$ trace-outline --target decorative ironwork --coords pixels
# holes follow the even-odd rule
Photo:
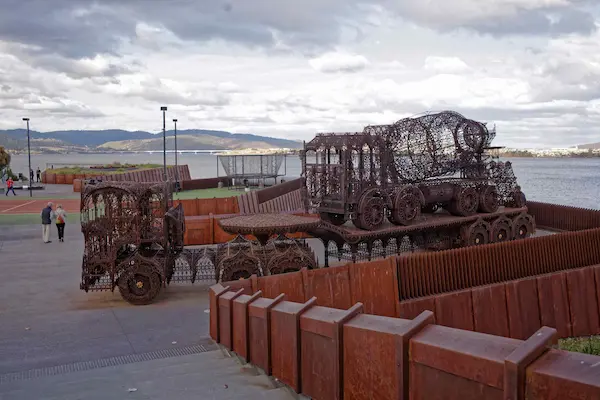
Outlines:
[[[485,123],[472,120],[452,111],[444,111],[401,120],[391,125],[366,126],[360,133],[331,133],[319,134],[303,148],[301,158],[308,195],[309,208],[319,214],[324,221],[340,226],[350,219],[358,229],[373,231],[380,229],[386,219],[397,225],[411,225],[417,222],[426,214],[442,208],[454,215],[466,217],[479,212],[494,213],[500,205],[519,208],[525,206],[525,197],[517,184],[511,164],[494,161],[487,151],[495,135],[495,129],[489,130]]]
[[[153,301],[159,293],[163,285],[170,282],[175,272],[175,261],[183,249],[183,235],[185,230],[184,215],[182,207],[172,207],[172,183],[100,182],[87,181],[81,194],[81,227],[85,241],[82,269],[82,281],[80,287],[84,290],[113,290],[117,287],[124,299],[133,304],[147,304]]]
[[[425,214],[420,223],[408,226],[398,226],[391,224],[384,224],[378,231],[366,231],[348,224],[337,226],[324,221],[319,228],[310,232],[313,236],[321,238],[325,245],[325,266],[329,265],[329,257],[351,261],[370,260],[405,253],[446,250],[447,249],[529,238],[535,231],[535,223],[533,217],[527,213],[527,208],[502,208],[493,213],[483,213],[465,217],[453,216],[443,211],[432,214]]]

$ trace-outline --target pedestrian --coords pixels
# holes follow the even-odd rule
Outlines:
[[[66,222],[67,215],[61,204],[58,204],[55,211],[53,213],[53,218],[57,227],[59,242],[64,242],[64,233]]]
[[[53,203],[49,202],[46,207],[42,210],[41,214],[43,233],[43,239],[44,243],[51,243],[50,238],[50,227],[53,213],[52,209]]]
[[[39,167],[38,167],[36,172],[37,178],[37,179],[38,184],[41,180],[41,171]]]
[[[11,190],[13,194],[15,197],[16,195],[16,193],[14,191],[14,182],[10,176],[6,182],[7,186],[7,190],[5,195],[8,196],[8,194]]]
[[[29,175],[29,182],[30,184],[34,182],[34,171],[31,169],[30,168]]]

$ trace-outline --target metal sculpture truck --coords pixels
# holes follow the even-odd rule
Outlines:
[[[402,120],[390,125],[368,126],[358,133],[331,133],[319,134],[304,146],[301,157],[306,184],[308,208],[318,213],[326,224],[341,237],[372,236],[383,229],[390,232],[410,230],[436,233],[441,225],[457,227],[462,245],[479,244],[528,237],[535,229],[534,218],[526,213],[525,197],[517,183],[510,162],[499,162],[489,153],[497,148],[490,146],[496,133],[483,123],[469,119],[455,112],[445,111]],[[344,224],[350,220],[359,231],[351,231]],[[461,225],[461,218],[470,223]],[[385,225],[387,219],[393,226]],[[480,216],[474,223],[472,218]]]
[[[82,269],[81,290],[113,290],[117,286],[124,299],[133,304],[148,304],[154,300],[165,283],[169,283],[174,273],[176,259],[183,250],[184,216],[182,206],[172,207],[172,183],[100,182],[87,182],[81,194],[81,224],[85,242]]]

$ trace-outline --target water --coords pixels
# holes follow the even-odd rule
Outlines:
[[[569,158],[510,158],[518,181],[526,195],[528,200],[570,205],[587,208],[600,209],[600,158],[585,159]],[[32,156],[32,166],[34,170],[39,166],[43,170],[47,163],[82,163],[107,164],[117,161],[124,163],[153,163],[162,164],[163,160],[161,153],[152,154],[45,154]],[[208,154],[182,154],[178,156],[178,163],[188,165],[193,178],[207,178],[217,176],[217,156]],[[287,173],[285,174],[288,179],[298,177],[301,171],[300,159],[296,156],[287,156]],[[27,173],[27,155],[13,155],[12,160],[13,171]],[[167,160],[168,164],[174,164],[174,154],[167,154]],[[221,166],[218,171],[220,176],[225,175]],[[279,173],[284,173],[283,165]]]

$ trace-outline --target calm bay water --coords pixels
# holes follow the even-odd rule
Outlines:
[[[514,170],[520,184],[528,199],[531,200],[571,205],[588,208],[600,209],[600,158],[588,159],[562,158],[511,158]],[[149,154],[72,154],[64,155],[52,154],[32,155],[32,166],[34,170],[38,167],[43,170],[49,164],[71,163],[106,164],[118,161],[122,163],[153,163],[162,164],[163,160],[161,153]],[[207,178],[217,176],[217,156],[208,154],[182,154],[178,156],[178,163],[188,165],[193,178]],[[301,170],[300,159],[296,156],[287,156],[287,178],[299,177]],[[15,155],[12,159],[12,167],[14,171],[26,173],[28,160],[26,155]],[[167,163],[174,164],[174,154],[168,154]],[[219,167],[219,175],[224,176],[223,167]],[[285,172],[283,165],[279,173]]]

